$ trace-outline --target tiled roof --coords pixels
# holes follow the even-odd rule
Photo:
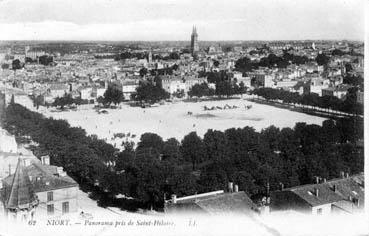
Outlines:
[[[69,87],[65,84],[59,83],[51,83],[53,84],[49,84],[49,89],[52,90],[67,90],[68,88]]]
[[[229,212],[234,213],[244,213],[248,214],[256,210],[257,208],[250,198],[247,196],[245,192],[241,191],[241,192],[230,193],[226,193],[214,196],[197,201],[196,204],[209,213],[214,214],[225,213]]]
[[[23,162],[19,158],[15,174],[10,177],[10,184],[4,187],[2,196],[5,203],[5,207],[8,209],[12,209],[16,210],[23,209],[27,209],[32,207],[38,204],[37,196],[36,196],[33,188],[30,182],[26,168],[23,166]]]
[[[186,209],[189,211],[198,211],[205,212],[211,214],[219,214],[236,213],[249,214],[257,212],[257,207],[247,195],[245,192],[241,191],[240,192],[226,193],[222,192],[206,195],[201,195],[201,194],[197,197],[196,195],[182,198],[183,200],[179,199],[176,203],[169,202],[167,206],[170,211],[175,211],[176,209],[180,211],[185,211]]]
[[[31,164],[25,168],[28,174],[28,180],[31,176],[31,182],[33,189],[36,193],[39,192],[43,192],[58,189],[73,187],[78,186],[78,185],[73,179],[68,176],[62,176],[58,175],[57,168],[56,166],[48,165],[43,165],[37,162],[31,162]],[[9,180],[13,177],[10,176],[6,178],[5,177],[4,182],[9,185],[11,184]]]
[[[345,178],[333,179],[329,181],[317,184],[313,184],[294,187],[282,190],[285,191],[290,191],[294,193],[307,202],[309,205],[314,206],[322,205],[331,203],[335,203],[341,201],[352,201],[352,199],[356,199],[359,201],[359,205],[363,206],[364,200],[364,179],[363,174],[360,174]],[[315,194],[318,189],[318,195]]]
[[[292,189],[289,190],[294,193],[307,202],[309,205],[314,206],[322,205],[335,202],[342,200],[343,200],[343,198],[325,186],[318,184],[316,185],[307,185],[299,187]],[[318,190],[319,192],[318,196],[316,196],[315,191]]]

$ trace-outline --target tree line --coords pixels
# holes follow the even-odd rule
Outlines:
[[[266,57],[261,58],[260,61],[256,62],[250,60],[250,58],[246,57],[241,58],[236,61],[235,66],[236,70],[242,72],[248,72],[260,68],[258,67],[279,68],[285,68],[289,65],[292,64],[301,65],[299,64],[304,64],[310,61],[306,56],[300,56],[288,53],[289,52],[283,52],[285,53],[281,56],[276,56],[276,55],[272,53],[270,54]]]
[[[363,172],[363,149],[356,143],[363,138],[363,121],[355,118],[346,119],[326,120],[321,126],[296,123],[295,127],[281,129],[271,126],[258,132],[253,127],[233,128],[224,131],[208,130],[202,138],[192,131],[180,141],[173,138],[165,140],[153,133],[146,133],[141,136],[136,148],[130,143],[125,143],[125,149],[120,152],[111,145],[93,135],[89,137],[83,129],[70,126],[66,121],[47,118],[18,104],[10,104],[6,109],[4,128],[17,137],[28,136],[39,145],[32,148],[36,156],[49,154],[53,165],[63,166],[69,175],[76,180],[83,189],[87,189],[104,206],[132,207],[129,210],[135,210],[133,206],[147,208],[161,209],[165,198],[174,193],[181,196],[226,188],[227,181],[233,181],[251,196],[266,194],[266,187],[269,183],[271,191],[278,189],[280,183],[287,187],[311,183],[316,175],[327,179],[340,176],[340,170],[353,174]],[[115,197],[118,193],[134,199],[132,200],[124,199],[119,201]]]
[[[299,93],[286,91],[282,89],[266,88],[258,88],[253,90],[252,93],[256,95],[260,96],[268,100],[281,100],[285,103],[294,104],[299,104],[329,109],[345,112],[353,114],[358,114],[362,115],[364,109],[363,105],[357,102],[357,94],[358,88],[354,87],[349,89],[347,94],[345,100],[343,100],[333,96],[320,96],[314,93],[310,93],[299,95]]]

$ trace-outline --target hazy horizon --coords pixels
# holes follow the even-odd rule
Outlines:
[[[220,0],[186,0],[127,0],[123,1],[113,0],[98,0],[94,1],[80,0],[1,0],[0,5],[0,41],[18,41],[22,40],[43,41],[104,41],[108,42],[133,41],[151,42],[156,41],[188,41],[194,24],[198,27],[199,41],[282,41],[336,40],[364,41],[364,1],[328,0],[324,1],[314,0],[309,1],[275,0],[258,1],[254,0],[232,0],[228,1]]]

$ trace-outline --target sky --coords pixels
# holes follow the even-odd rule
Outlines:
[[[0,0],[0,40],[89,40],[128,41],[135,40],[144,41],[189,40],[193,25],[197,26],[200,41],[225,40],[282,40],[333,39],[364,40],[364,0],[216,0]]]

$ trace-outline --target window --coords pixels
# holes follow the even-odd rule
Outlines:
[[[317,214],[320,215],[322,214],[322,208],[318,208],[317,210]]]
[[[63,202],[62,205],[62,214],[70,213],[69,212],[69,202]]]
[[[47,192],[47,201],[53,201],[53,192]]]
[[[49,215],[53,215],[54,213],[54,204],[49,204],[51,205],[47,205],[47,214]]]

